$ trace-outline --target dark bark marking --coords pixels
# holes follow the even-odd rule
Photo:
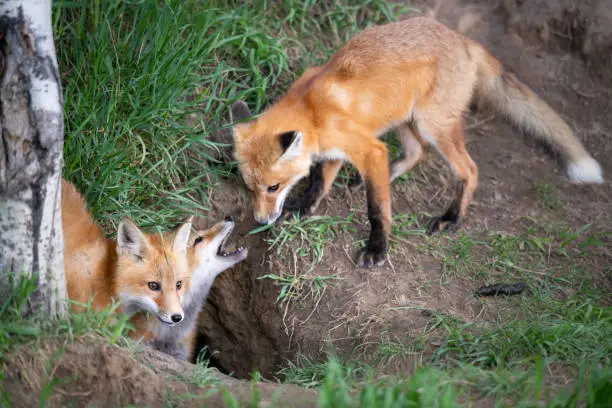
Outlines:
[[[0,164],[0,194],[25,204],[30,208],[32,225],[28,226],[33,238],[32,257],[32,271],[39,273],[41,256],[48,256],[43,251],[54,250],[45,242],[41,241],[44,198],[56,199],[48,195],[56,191],[47,191],[46,185],[49,178],[61,172],[63,141],[63,120],[61,110],[63,102],[59,72],[52,55],[38,55],[36,40],[45,40],[45,36],[37,38],[30,31],[22,7],[18,7],[17,17],[8,17],[8,10],[0,19],[0,55],[2,59],[0,102],[2,137]],[[52,80],[57,84],[60,109],[59,113],[32,109],[30,72],[37,79]],[[48,289],[40,287],[41,281],[35,272],[37,288],[30,302],[36,304],[43,299],[43,294],[47,294]],[[19,129],[24,129],[22,134],[11,134],[12,129],[7,127],[6,118],[12,115],[21,115],[15,119]],[[55,222],[50,228],[51,238],[57,234]]]

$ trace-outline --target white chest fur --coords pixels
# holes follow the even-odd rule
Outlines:
[[[332,148],[332,149],[322,152],[317,153],[314,157],[315,162],[316,161],[339,160],[348,160],[348,158],[346,154],[342,151],[336,148]]]

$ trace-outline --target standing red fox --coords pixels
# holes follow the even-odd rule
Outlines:
[[[273,223],[280,215],[287,195],[296,182],[307,175],[312,163],[323,162],[319,174],[313,173],[308,196],[295,203],[287,203],[287,209],[315,207],[328,192],[336,175],[344,160],[351,161],[365,181],[371,231],[368,243],[357,260],[361,267],[370,267],[384,263],[391,220],[389,182],[409,170],[425,157],[425,145],[432,144],[448,162],[457,179],[456,195],[446,212],[430,221],[427,232],[454,231],[465,214],[477,186],[478,170],[465,148],[462,117],[474,99],[486,103],[504,115],[512,124],[553,145],[566,161],[568,177],[576,182],[599,183],[603,181],[601,168],[585,149],[569,127],[550,107],[512,74],[505,71],[500,62],[481,46],[432,19],[418,17],[399,22],[370,28],[350,40],[326,64],[307,70],[281,99],[255,120],[234,126],[234,154],[245,182],[254,195],[254,217],[261,224]],[[388,166],[386,145],[377,138],[393,127],[397,131],[403,147],[403,156]],[[244,102],[236,102],[231,108],[232,120],[240,121],[252,116]]]

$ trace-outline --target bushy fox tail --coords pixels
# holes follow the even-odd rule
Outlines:
[[[505,116],[515,126],[535,137],[548,143],[553,148],[561,154],[565,162],[568,177],[575,182],[584,183],[602,183],[603,179],[601,166],[586,150],[565,121],[545,102],[512,74],[505,71],[499,61],[494,57],[482,46],[467,39],[470,54],[478,64],[478,80],[475,92],[475,98],[481,103],[483,102]]]

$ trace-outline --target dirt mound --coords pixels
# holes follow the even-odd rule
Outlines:
[[[206,378],[199,376],[195,365],[175,359],[158,351],[147,348],[135,352],[110,344],[105,339],[93,335],[74,339],[49,338],[36,344],[24,346],[11,353],[2,366],[5,376],[1,385],[9,393],[13,407],[29,407],[36,406],[45,401],[51,406],[71,406],[78,407],[101,406],[124,406],[131,405],[155,407],[170,406],[190,406],[201,404],[212,407],[225,407],[225,397],[218,389],[226,388],[238,402],[245,403],[251,400],[255,389],[259,392],[262,404],[275,399],[286,406],[301,407],[313,406],[316,394],[298,387],[273,384],[260,384],[254,385],[225,376],[212,369],[205,372]]]
[[[612,52],[612,8],[609,0],[558,0],[554,1],[542,0],[505,0],[502,5],[508,17],[508,26],[522,36],[536,38],[546,45],[551,52],[575,52],[585,57],[591,64],[593,71],[605,75],[608,79],[612,79],[612,67],[610,63]]]
[[[127,351],[94,338],[86,339],[80,338],[69,344],[58,344],[57,340],[44,341],[39,344],[21,348],[9,357],[3,368],[7,376],[3,383],[8,392],[17,391],[12,394],[14,406],[38,406],[41,390],[47,389],[55,391],[49,402],[54,406],[61,406],[70,401],[80,406],[86,406],[95,403],[104,406],[120,406],[128,404],[153,405],[162,398],[165,383],[153,370],[138,363]]]

